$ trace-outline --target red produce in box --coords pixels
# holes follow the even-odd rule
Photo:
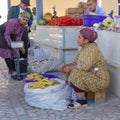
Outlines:
[[[83,20],[80,18],[75,18],[68,16],[62,16],[60,17],[59,17],[50,21],[47,25],[50,26],[78,26],[83,25]]]

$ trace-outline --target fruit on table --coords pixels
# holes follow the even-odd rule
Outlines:
[[[46,12],[48,13],[45,13],[44,18],[47,22],[48,21],[52,20],[52,14],[50,12]]]
[[[64,15],[66,16],[61,16],[57,18],[50,21],[49,22],[47,25],[50,26],[78,26],[83,25],[83,20],[80,18],[74,18],[70,16]]]
[[[107,17],[102,23],[103,26],[106,27],[114,27],[115,25],[115,24],[114,20],[109,17]]]
[[[44,19],[40,19],[39,24],[40,25],[46,25],[47,21]]]

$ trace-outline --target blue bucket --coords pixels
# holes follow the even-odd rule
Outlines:
[[[94,23],[98,23],[103,22],[103,20],[108,16],[95,15],[84,14],[82,17],[83,17],[83,25],[86,26],[92,27]]]

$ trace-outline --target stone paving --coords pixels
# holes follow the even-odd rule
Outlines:
[[[105,103],[101,104],[94,104],[94,101],[89,101],[89,105],[87,108],[75,109],[68,109],[64,111],[45,110],[44,109],[36,108],[30,106],[25,102],[23,88],[25,83],[23,82],[25,81],[18,81],[10,79],[9,74],[8,76],[8,71],[4,62],[3,59],[0,58],[0,65],[1,63],[0,72],[0,120],[120,120],[120,98],[117,97],[111,94],[107,94],[107,99]],[[58,75],[60,78],[60,74],[59,73],[55,74]]]
[[[0,120],[120,120],[120,98],[114,95],[109,92],[109,94],[107,94],[107,98],[105,103],[101,104],[95,104],[93,100],[89,101],[89,105],[87,108],[75,109],[68,109],[64,111],[47,110],[33,107],[29,106],[25,101],[24,97],[24,93],[23,89],[25,82],[23,81],[18,81],[10,79],[7,68],[2,58],[0,58],[0,65],[1,63],[0,70]],[[59,73],[54,73],[57,75],[62,78],[61,74]]]

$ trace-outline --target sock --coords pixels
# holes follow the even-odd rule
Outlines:
[[[86,100],[86,97],[78,98],[77,96],[77,100]]]

